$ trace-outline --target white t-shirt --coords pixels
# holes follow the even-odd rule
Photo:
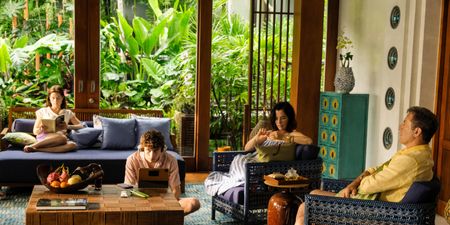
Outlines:
[[[36,116],[42,119],[53,119],[60,115],[64,115],[64,119],[67,124],[69,123],[69,122],[75,114],[70,110],[68,109],[61,109],[58,114],[54,113],[49,106],[44,108],[42,108],[36,111]]]

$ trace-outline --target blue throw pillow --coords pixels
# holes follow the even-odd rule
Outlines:
[[[117,119],[111,118],[101,117],[101,119],[103,130],[103,138],[102,142],[101,149],[134,149],[136,141],[135,129],[136,119]]]
[[[147,131],[151,129],[154,129],[162,133],[167,149],[172,150],[173,150],[173,146],[170,140],[170,118],[147,117],[138,117],[137,119],[136,117],[137,127],[137,132],[136,143],[135,148],[137,149],[138,146],[140,141],[140,137]]]
[[[410,203],[414,204],[419,203],[426,203],[435,202],[440,190],[440,184],[439,179],[435,177],[430,181],[418,182],[414,182],[408,190],[404,197],[401,201],[401,203]]]
[[[103,130],[101,129],[89,127],[87,127],[80,129],[71,131],[69,136],[71,140],[75,141],[80,149],[89,147],[95,144],[98,140],[99,135],[101,134]]]
[[[35,119],[15,119],[12,125],[11,130],[13,132],[18,132],[33,133],[34,123],[35,123]]]
[[[306,145],[298,144],[296,148],[296,160],[310,160],[317,159],[319,151],[320,150],[318,146],[314,145]]]

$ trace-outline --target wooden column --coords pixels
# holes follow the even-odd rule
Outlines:
[[[318,114],[319,110],[320,81],[321,77],[322,42],[323,34],[323,24],[324,0],[310,1],[312,0],[296,0],[294,6],[294,37],[292,63],[291,94],[291,102],[296,112],[296,116],[298,124],[297,130],[312,138],[317,145]]]
[[[196,151],[196,163],[197,171],[211,171],[211,161],[208,150],[209,144],[210,129],[209,125],[210,121],[210,90],[211,86],[210,82],[211,78],[211,46],[212,24],[212,0],[198,0],[198,12],[197,51],[197,66],[196,89],[195,120],[195,130],[194,143]]]
[[[337,45],[338,29],[339,7],[339,0],[328,0],[328,4],[327,27],[327,33],[325,65],[325,82],[324,86],[325,91],[334,91],[334,82],[336,70],[337,55],[337,51],[336,47]]]
[[[450,158],[450,95],[449,91],[450,87],[450,18],[449,14],[450,10],[450,0],[445,0],[441,2],[442,9],[441,16],[441,32],[440,43],[438,80],[436,92],[436,100],[435,109],[439,122],[439,127],[433,139],[433,156],[435,164],[435,175],[440,179],[441,187],[437,202],[437,213],[443,217],[446,205],[450,198],[450,167],[449,169]]]
[[[74,81],[75,85],[74,89],[75,93],[75,108],[99,108],[99,86],[100,44],[100,31],[99,27],[100,19],[100,4],[99,0],[75,0],[75,76]]]

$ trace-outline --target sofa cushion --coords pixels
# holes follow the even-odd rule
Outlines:
[[[296,144],[294,143],[290,143],[271,140],[265,140],[261,145],[257,145],[256,147],[256,151],[258,156],[258,161],[260,162],[283,161],[291,161],[295,159],[295,154]]]
[[[76,142],[79,149],[86,148],[91,146],[95,144],[98,140],[99,135],[101,134],[103,130],[101,129],[89,127],[87,127],[80,129],[76,130],[72,130],[69,135],[70,139],[71,139]]]
[[[102,117],[101,118],[103,130],[103,138],[102,142],[101,149],[133,149],[136,144],[135,125],[136,122],[135,119],[118,119]]]
[[[312,160],[317,158],[318,156],[319,150],[320,150],[318,146],[314,145],[302,145],[300,144],[296,146],[296,160]]]
[[[231,188],[219,196],[221,198],[234,203],[242,205],[244,204],[244,186],[242,185],[240,186],[239,186]]]
[[[33,133],[33,129],[35,121],[35,119],[15,119],[12,125],[11,130],[13,132],[18,132]]]
[[[435,177],[430,181],[418,182],[414,182],[408,190],[404,197],[401,201],[401,203],[425,203],[434,202],[440,190],[440,184],[439,180]]]
[[[24,147],[23,146],[32,144],[36,142],[36,138],[28,133],[22,132],[9,132],[11,133],[7,133],[2,139],[2,141],[5,141],[12,145],[20,147]]]
[[[153,129],[157,130],[162,133],[167,149],[172,150],[174,149],[172,144],[170,140],[170,118],[147,117],[142,117],[133,115],[133,118],[136,118],[136,125],[137,129],[136,136],[136,144],[135,149],[137,149],[140,141],[141,136],[147,131],[151,129]]]

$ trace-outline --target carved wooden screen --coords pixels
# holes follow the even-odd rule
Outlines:
[[[289,97],[291,70],[292,43],[294,19],[294,0],[252,0],[250,22],[251,26],[250,33],[249,75],[248,104],[245,108],[244,123],[244,135],[243,140],[245,144],[251,129],[257,122],[259,117],[262,113],[264,108],[271,109],[273,105],[280,101],[288,101]]]

